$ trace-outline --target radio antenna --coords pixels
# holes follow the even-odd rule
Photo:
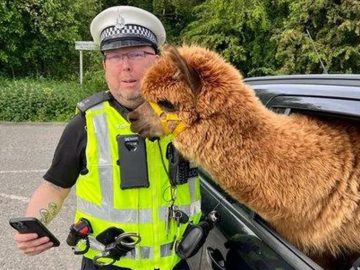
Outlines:
[[[321,60],[321,58],[315,46],[315,43],[310,34],[309,30],[306,29],[306,33],[308,34],[311,44],[313,47],[316,54],[319,59],[321,67],[322,67],[323,71],[324,74],[328,74],[328,72],[324,64]]]
[[[308,35],[314,50],[319,60],[322,67],[323,71],[324,74],[328,74],[328,72],[322,61],[320,56],[315,46],[315,44],[311,36],[309,31],[308,30],[307,28],[306,31]]]

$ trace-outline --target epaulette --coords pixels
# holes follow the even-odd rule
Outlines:
[[[88,97],[77,103],[77,108],[81,113],[85,113],[85,111],[94,106],[104,101],[107,101],[111,99],[111,97],[108,92],[100,92]]]

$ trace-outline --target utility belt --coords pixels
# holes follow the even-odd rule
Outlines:
[[[120,228],[114,227],[110,227],[95,237],[90,235],[93,231],[90,223],[86,218],[81,218],[77,223],[71,225],[69,234],[66,241],[68,245],[72,247],[75,255],[83,255],[91,248],[99,252],[93,259],[94,263],[99,266],[111,265],[129,252],[134,249],[136,245],[141,241],[140,235],[136,233],[126,232]],[[83,247],[80,249],[76,246]]]
[[[91,248],[99,252],[93,259],[94,264],[101,266],[111,265],[133,250],[137,244],[141,242],[141,236],[136,233],[126,232],[120,228],[115,227],[111,227],[105,230],[95,237],[90,234],[93,232],[90,222],[85,218],[81,218],[77,223],[71,225],[69,234],[66,241],[68,245],[72,247],[75,255],[82,255],[88,252],[90,248]],[[174,243],[175,252],[180,258],[185,259],[192,257],[198,252],[203,245],[210,231],[218,220],[219,216],[216,211],[212,211],[198,224],[189,223],[182,238],[178,241]],[[78,246],[82,246],[83,248],[79,250]]]

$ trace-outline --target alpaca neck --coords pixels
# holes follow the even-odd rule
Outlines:
[[[329,174],[334,172],[330,164],[323,162],[321,155],[332,154],[332,150],[325,146],[332,140],[331,136],[323,135],[323,141],[318,141],[316,136],[307,136],[307,134],[315,134],[319,132],[319,126],[305,117],[298,116],[290,117],[275,114],[262,106],[259,101],[254,100],[252,108],[247,110],[243,107],[238,105],[231,110],[227,108],[226,113],[219,113],[210,118],[201,121],[178,136],[174,142],[176,147],[189,159],[194,161],[213,176],[215,180],[230,194],[241,202],[249,206],[269,221],[287,220],[296,222],[300,214],[305,213],[309,208],[314,214],[322,210],[316,204],[321,199],[320,195],[327,196],[336,184],[336,180],[343,177],[341,170],[334,175]],[[316,184],[317,179],[328,179],[329,186],[321,187]],[[304,203],[304,197],[310,198]],[[313,171],[317,171],[317,175],[313,175]]]

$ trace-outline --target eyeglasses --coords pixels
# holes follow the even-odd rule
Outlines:
[[[111,63],[114,64],[119,64],[121,63],[127,58],[129,62],[139,62],[143,60],[147,55],[151,55],[152,56],[156,55],[155,53],[151,53],[146,51],[131,51],[133,52],[123,53],[105,54],[105,59]]]

